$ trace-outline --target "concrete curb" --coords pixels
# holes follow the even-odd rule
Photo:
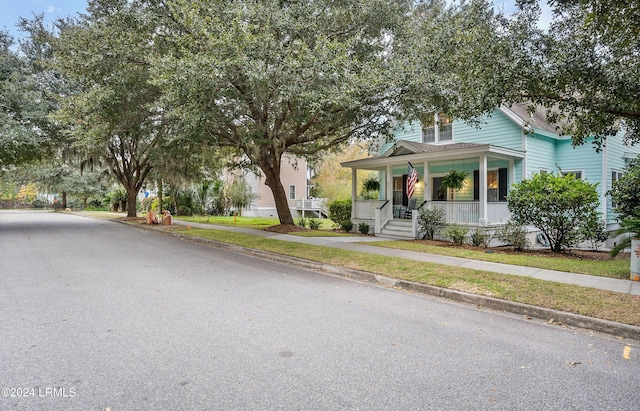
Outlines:
[[[116,222],[193,242],[215,247],[220,249],[287,264],[341,277],[407,291],[411,291],[464,303],[539,319],[562,325],[581,328],[616,336],[640,341],[640,327],[581,315],[478,295],[450,289],[403,280],[363,271],[340,267],[284,255],[187,235],[170,231],[159,230],[141,225],[129,224],[125,221],[111,220]]]

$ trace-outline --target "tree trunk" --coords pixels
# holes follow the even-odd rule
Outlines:
[[[158,193],[157,192],[158,204],[158,209],[157,211],[160,215],[162,213],[163,191],[163,184],[162,179],[158,179],[157,183],[157,187]]]
[[[136,203],[137,191],[135,187],[133,188],[128,188],[127,191],[127,217],[136,217],[137,215],[136,208],[137,204]]]
[[[260,168],[265,174],[265,183],[271,190],[274,198],[280,224],[285,225],[294,225],[294,222],[288,202],[287,194],[282,184],[280,177],[280,172],[279,161],[275,167],[270,167],[267,165],[259,164]]]
[[[66,191],[63,191],[62,194],[62,208],[64,211],[67,207],[67,195]]]

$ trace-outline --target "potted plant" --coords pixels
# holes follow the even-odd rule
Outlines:
[[[363,181],[363,190],[367,192],[379,191],[380,187],[380,182],[377,178],[373,177],[370,177]]]
[[[363,190],[361,196],[365,199],[372,200],[377,198],[380,187],[380,181],[374,177],[370,177],[363,181]]]
[[[442,179],[441,186],[444,189],[452,189],[458,191],[462,189],[465,183],[465,178],[470,174],[463,171],[451,170],[448,174],[444,175]]]

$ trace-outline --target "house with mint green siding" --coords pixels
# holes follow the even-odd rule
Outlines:
[[[559,135],[554,125],[546,121],[543,110],[529,114],[524,104],[497,108],[477,126],[450,119],[438,114],[426,116],[420,121],[408,122],[396,125],[393,141],[381,144],[377,155],[369,158],[344,162],[342,166],[352,169],[352,220],[354,224],[366,223],[376,235],[403,238],[418,238],[417,210],[423,207],[444,209],[447,223],[455,223],[471,227],[497,227],[507,222],[510,216],[506,200],[511,185],[538,173],[571,173],[592,183],[596,183],[600,198],[600,214],[610,230],[618,227],[607,192],[611,189],[612,182],[620,177],[626,165],[640,154],[640,147],[625,145],[623,136],[609,137],[599,153],[588,140],[584,145],[573,147],[571,137]],[[375,200],[356,199],[361,183],[357,179],[357,170],[377,171],[380,182],[379,198]],[[442,181],[452,170],[466,173],[461,190],[443,189]],[[418,182],[412,185],[413,196],[409,198],[407,191],[409,164],[418,171]]]

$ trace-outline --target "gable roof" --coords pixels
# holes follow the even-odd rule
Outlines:
[[[435,144],[421,143],[403,140],[398,140],[393,146],[380,156],[382,158],[392,157],[402,155],[424,153],[437,153],[451,151],[456,151],[468,149],[474,149],[480,151],[490,146],[486,144],[468,143]]]
[[[444,159],[465,158],[476,157],[483,153],[489,154],[494,157],[507,158],[524,158],[525,152],[487,144],[466,143],[434,144],[419,143],[403,140],[399,140],[381,156],[349,161],[341,163],[341,167],[354,168],[372,169],[405,161],[416,161]]]
[[[546,108],[537,105],[532,113],[528,111],[530,106],[524,103],[517,103],[519,104],[514,104],[509,107],[501,106],[500,109],[504,114],[517,124],[523,128],[545,136],[556,138],[560,137],[559,129],[560,129],[559,125],[549,122],[546,115]]]

